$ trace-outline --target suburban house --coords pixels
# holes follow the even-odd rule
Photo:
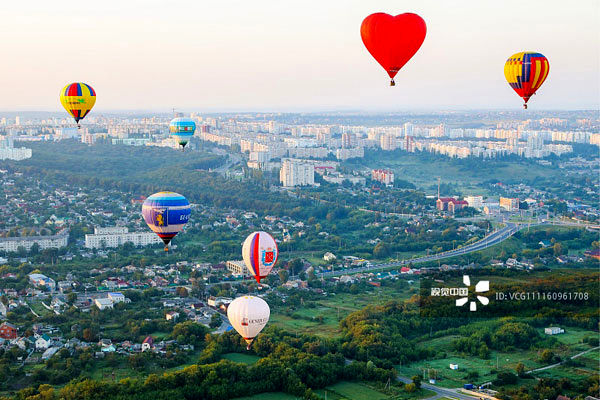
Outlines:
[[[5,322],[0,325],[0,338],[9,340],[18,338],[17,337],[17,330],[16,326],[7,322]]]
[[[50,336],[46,334],[43,334],[37,338],[35,344],[36,350],[45,350],[49,348],[52,344],[52,340]]]
[[[154,342],[152,337],[150,336],[149,336],[145,338],[142,344],[142,351],[150,350],[153,348]]]
[[[559,327],[549,327],[544,329],[544,333],[548,335],[555,335],[559,334],[564,333],[564,329],[563,329]]]
[[[174,321],[178,319],[180,315],[178,312],[174,311],[170,311],[166,313],[166,320],[169,321],[173,320]]]

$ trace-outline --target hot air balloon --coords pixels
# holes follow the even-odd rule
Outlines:
[[[504,68],[504,74],[509,84],[519,96],[523,98],[524,102],[523,108],[527,110],[527,103],[530,98],[544,82],[547,77],[549,70],[549,63],[546,57],[540,53],[532,52],[520,52],[511,56],[506,62]]]
[[[152,195],[145,200],[142,207],[142,214],[145,221],[153,232],[155,232],[163,241],[165,245],[165,251],[168,251],[168,244],[177,233],[181,231],[189,219],[190,211],[190,205],[186,198],[178,193],[173,192],[164,191]]]
[[[270,313],[270,309],[267,303],[261,298],[253,296],[244,296],[237,298],[229,304],[227,311],[227,315],[230,322],[233,327],[244,339],[247,343],[247,350],[249,350],[252,342],[255,338],[262,330],[269,321]]]
[[[427,28],[424,20],[416,14],[412,13],[406,13],[394,16],[384,13],[374,13],[364,19],[361,26],[361,35],[363,43],[369,52],[375,59],[386,71],[391,79],[390,86],[395,86],[394,78],[398,72],[413,56],[420,48],[425,38]]]
[[[196,124],[192,119],[186,118],[174,118],[170,123],[169,128],[171,135],[183,149],[184,149],[189,140],[189,138],[193,136],[196,128]]]
[[[278,255],[278,250],[277,245],[273,237],[269,234],[265,232],[259,231],[249,235],[244,242],[242,248],[242,253],[245,264],[251,273],[259,283],[261,279],[267,276],[277,261]]]
[[[80,120],[86,117],[96,102],[96,94],[93,88],[89,85],[84,83],[77,82],[66,85],[61,91],[60,98],[61,103],[68,113],[74,118],[79,129],[80,127]]]

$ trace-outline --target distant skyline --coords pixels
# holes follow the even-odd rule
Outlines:
[[[247,111],[327,111],[344,110],[385,111],[450,109],[497,109],[520,110],[522,102],[505,81],[502,68],[506,58],[519,51],[540,51],[550,60],[550,71],[547,81],[529,103],[531,110],[558,109],[598,109],[600,105],[600,46],[599,33],[600,1],[582,0],[569,4],[563,1],[421,1],[308,0],[299,2],[255,1],[231,1],[223,2],[142,0],[90,2],[30,0],[3,4],[0,31],[7,40],[1,43],[0,84],[2,88],[0,111],[60,111],[59,90],[71,81],[83,81],[93,86],[99,95],[94,111],[145,110],[168,112],[174,107],[183,112]],[[416,12],[427,22],[427,36],[421,49],[396,77],[397,87],[389,88],[387,75],[363,47],[359,31],[362,18],[379,11],[394,14]]]

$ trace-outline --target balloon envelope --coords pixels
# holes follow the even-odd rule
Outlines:
[[[247,237],[242,246],[242,253],[244,262],[251,274],[260,284],[260,280],[268,275],[275,264],[276,264],[278,256],[278,247],[273,237],[269,234],[262,231],[254,232]]]
[[[183,147],[189,142],[189,138],[193,136],[196,128],[196,124],[192,119],[188,118],[175,118],[170,122],[169,129],[171,135],[177,142],[177,143]]]
[[[96,101],[96,94],[93,88],[85,83],[78,82],[66,85],[61,91],[60,98],[61,103],[66,110],[74,119],[76,123],[85,118],[93,107]]]
[[[547,77],[549,70],[549,63],[546,57],[540,53],[534,52],[520,52],[511,56],[505,63],[504,70],[505,77],[509,84],[518,95],[524,99],[524,108],[527,108],[527,103],[530,98],[544,82]]]
[[[262,330],[268,322],[270,317],[270,309],[267,303],[261,298],[253,296],[244,296],[237,298],[229,304],[227,311],[227,315],[230,322],[233,327],[244,339],[248,344],[248,350],[254,339]]]
[[[185,197],[177,193],[165,191],[153,194],[144,201],[142,208],[142,214],[145,221],[153,232],[155,232],[163,241],[167,246],[172,238],[180,232],[188,221],[191,211],[189,203]]]
[[[395,16],[384,13],[374,13],[364,19],[361,26],[361,37],[364,44],[369,52],[381,66],[385,69],[392,81],[393,86],[393,79],[398,72],[413,56],[420,48],[425,38],[427,28],[424,20],[416,14],[412,13],[406,13]]]

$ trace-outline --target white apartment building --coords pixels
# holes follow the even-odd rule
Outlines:
[[[280,171],[280,181],[284,187],[289,187],[309,185],[314,185],[314,166],[315,165],[287,159],[283,161]]]
[[[127,227],[115,227],[103,228],[95,227],[95,234],[85,234],[85,247],[90,249],[109,248],[117,247],[129,242],[136,246],[144,246],[157,243],[162,243],[162,241],[157,235],[152,232],[129,232]]]
[[[364,150],[361,146],[356,148],[349,148],[351,149],[345,148],[337,149],[336,152],[336,158],[339,160],[344,160],[354,158],[360,158],[364,157]]]
[[[14,148],[14,142],[12,138],[4,138],[0,140],[0,160],[6,160],[6,159],[18,161],[30,158],[32,157],[32,150],[24,147],[18,148]]]
[[[478,209],[482,209],[484,205],[483,200],[483,196],[466,196],[464,200],[468,203],[468,206],[474,208]]]
[[[16,252],[20,246],[26,250],[29,251],[34,244],[37,244],[41,250],[52,248],[61,248],[67,246],[68,242],[68,231],[63,231],[58,234],[51,236],[40,236],[18,237],[0,238],[0,250],[7,252]]]
[[[243,260],[231,260],[226,262],[226,268],[233,274],[238,275],[249,276],[249,272]]]

